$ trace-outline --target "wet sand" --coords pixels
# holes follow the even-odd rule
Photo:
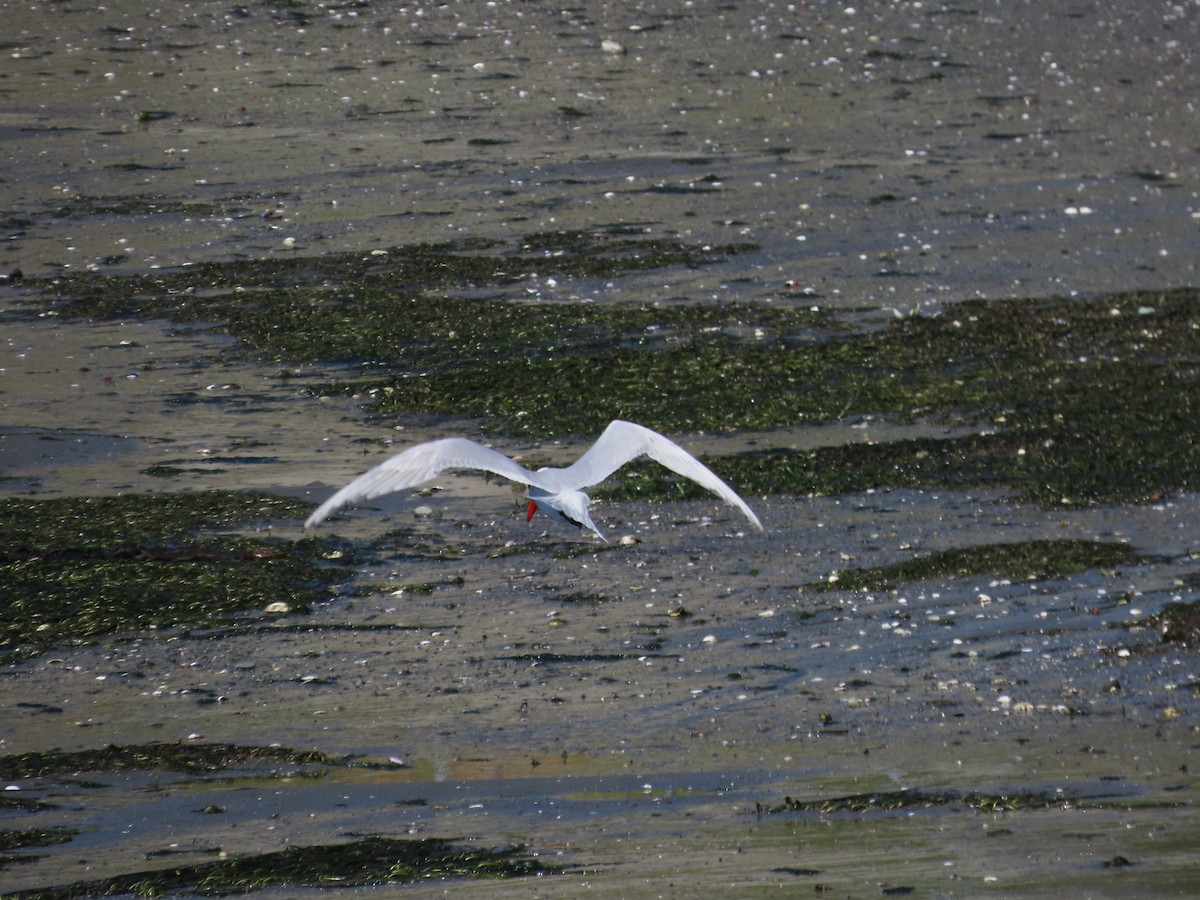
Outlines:
[[[967,297],[1032,296],[1194,284],[1199,121],[1196,112],[1195,20],[1184,7],[1113,8],[1100,2],[1046,9],[926,4],[765,6],[698,14],[667,4],[584,4],[567,10],[516,4],[272,9],[201,2],[157,7],[118,2],[99,10],[66,6],[11,11],[1,125],[11,172],[2,186],[10,233],[0,264],[37,274],[93,266],[122,270],[297,252],[363,251],[460,236],[508,238],[538,231],[619,224],[716,243],[754,241],[762,252],[721,272],[681,271],[620,284],[530,284],[538,294],[615,300],[734,299],[781,293],[791,280],[824,305],[926,307]],[[604,53],[603,39],[620,41],[626,53]]]
[[[360,547],[384,537],[359,579],[380,589],[341,597],[268,633],[136,635],[38,657],[4,672],[0,753],[161,741],[272,743],[397,762],[390,770],[337,770],[320,779],[195,779],[155,774],[25,782],[13,794],[55,802],[35,823],[82,830],[37,862],[3,871],[6,891],[151,868],[145,854],[172,849],[168,864],[340,840],[350,833],[455,837],[486,846],[519,843],[565,871],[539,879],[394,888],[407,894],[731,896],[825,890],[852,897],[898,888],[949,896],[1085,893],[1105,897],[1195,893],[1197,655],[1124,625],[1194,595],[1196,497],[1172,496],[1153,506],[1047,512],[985,492],[893,491],[827,498],[747,497],[769,529],[760,536],[715,503],[601,505],[596,523],[641,542],[563,556],[580,542],[541,519],[528,527],[511,488],[450,476],[432,498],[397,497],[328,526]],[[957,299],[1195,285],[1197,134],[1194,18],[1187,11],[898,6],[737,7],[702,17],[652,5],[390,7],[274,13],[259,7],[110,5],[102,12],[64,7],[13,11],[0,128],[13,172],[0,186],[10,220],[0,268],[42,274],[96,267],[122,272],[208,260],[381,248],[418,241],[623,223],[703,241],[753,240],[762,249],[713,269],[656,271],[606,283],[526,281],[517,297],[652,301],[752,299],[850,307],[934,309]],[[278,368],[231,357],[227,339],[153,322],[71,323],[14,315],[21,287],[2,286],[2,494],[39,497],[162,490],[149,466],[187,466],[190,487],[268,489],[317,500],[388,453],[379,438],[402,444],[434,434],[418,422],[368,423],[351,404],[313,400],[271,376]],[[1040,582],[948,578],[880,592],[821,593],[802,587],[843,570],[976,543],[1062,537],[1123,541],[1164,561]],[[757,813],[758,805],[903,789],[1063,793],[1062,806],[994,813],[942,808],[863,814]],[[764,440],[763,435],[679,439],[697,451]],[[499,442],[500,449],[572,458],[582,442],[543,447]],[[5,828],[31,827],[29,814],[5,815]],[[881,421],[869,438],[885,441],[900,433]],[[601,38],[616,37],[627,52],[604,54]],[[809,434],[769,437],[785,447]]]

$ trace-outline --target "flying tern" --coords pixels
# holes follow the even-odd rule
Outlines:
[[[606,540],[588,514],[590,499],[582,489],[600,483],[620,467],[644,455],[700,485],[741,511],[757,530],[764,530],[757,516],[733,490],[713,472],[668,438],[646,427],[627,421],[613,420],[598,439],[574,464],[563,468],[546,467],[532,472],[502,454],[466,438],[448,438],[417,444],[364,473],[321,504],[306,521],[305,528],[313,528],[342,507],[422,484],[449,469],[472,469],[490,472],[528,487],[527,521],[539,507],[567,522],[595,533],[602,540]]]

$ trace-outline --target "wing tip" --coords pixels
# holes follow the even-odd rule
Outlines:
[[[305,521],[303,527],[306,530],[316,530],[319,525],[345,505],[344,503],[335,503],[331,500],[327,501],[316,508]]]
[[[753,526],[760,532],[765,532],[765,527],[756,515],[752,511],[746,510],[748,519]]]

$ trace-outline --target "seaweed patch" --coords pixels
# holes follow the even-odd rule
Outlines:
[[[0,612],[0,660],[13,661],[38,655],[58,643],[84,644],[103,635],[139,630],[226,624],[252,610],[265,615],[270,607],[295,613],[329,597],[331,583],[345,578],[345,570],[324,563],[322,546],[313,540],[287,541],[230,534],[226,529],[253,521],[301,517],[310,507],[301,501],[240,491],[41,500],[0,499],[0,586],[7,600]]]

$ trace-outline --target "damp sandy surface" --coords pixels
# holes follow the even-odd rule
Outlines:
[[[404,893],[572,896],[585,889],[626,896],[755,895],[822,888],[853,897],[895,887],[962,897],[1083,889],[1098,897],[1193,891],[1195,886],[1197,655],[1128,624],[1194,595],[1194,530],[1200,499],[1179,495],[1146,507],[1049,512],[986,493],[891,491],[827,498],[748,498],[769,529],[759,535],[717,503],[601,504],[596,520],[613,540],[604,546],[524,516],[518,493],[507,485],[451,474],[424,497],[396,496],[334,518],[325,529],[365,553],[356,582],[307,616],[282,616],[253,628],[125,635],[85,648],[51,652],[5,671],[0,744],[4,753],[174,741],[280,744],[385,764],[383,770],[332,769],[319,778],[100,773],[20,782],[10,794],[55,804],[45,812],[7,814],[5,827],[73,827],[82,833],[5,875],[13,889],[348,839],[353,834],[458,838],[486,847],[521,844],[563,871],[531,882],[426,885]],[[14,322],[4,372],[9,429],[0,445],[7,497],[156,490],[150,466],[190,462],[195,471],[168,489],[250,486],[315,498],[391,452],[374,425],[343,404],[320,403],[228,356],[224,339],[147,324],[94,326]],[[900,561],[918,553],[997,542],[1062,537],[1127,542],[1162,561],[1041,582],[947,578],[881,592],[819,592],[812,587],[846,569]],[[990,813],[944,806],[872,813],[760,813],[785,801],[905,789],[1063,796],[1061,807]],[[498,446],[521,456],[563,462],[582,448],[572,441]],[[59,391],[32,391],[46,344],[63,349]],[[222,383],[221,402],[177,402]],[[276,522],[277,537],[299,536],[299,522]],[[426,434],[390,432],[397,443]],[[155,428],[171,420],[172,442]]]
[[[545,230],[616,226],[716,243],[754,241],[762,250],[720,269],[655,273],[616,284],[530,279],[521,289],[528,296],[640,301],[762,299],[798,294],[823,306],[930,307],[965,297],[1033,296],[1195,284],[1200,132],[1196,10],[1191,4],[877,3],[754,4],[710,10],[667,3],[546,5],[449,3],[262,6],[199,2],[146,5],[119,1],[104,6],[20,4],[7,9],[0,126],[6,238],[0,268],[39,274],[90,267],[124,270],[301,252],[363,251],[454,237],[508,238]]]
[[[350,833],[455,837],[484,846],[523,844],[564,872],[538,879],[359,891],[370,894],[689,896],[808,893],[1127,896],[1196,893],[1197,656],[1125,625],[1194,594],[1196,496],[1172,496],[1151,507],[1049,512],[981,492],[882,492],[833,498],[748,498],[769,529],[757,535],[717,504],[602,505],[598,525],[641,542],[594,547],[523,513],[509,487],[451,476],[430,497],[400,497],[331,522],[327,531],[374,550],[361,568],[362,597],[345,592],[307,617],[280,617],[268,631],[131,635],[12,666],[0,682],[2,753],[159,741],[275,743],[393,763],[394,768],[285,779],[99,775],[11,785],[55,809],[5,815],[5,828],[69,826],[82,832],[36,862],[2,870],[5,891],[345,838]],[[1196,283],[1196,13],[1190,6],[1020,5],[738,5],[704,16],[657,4],[374,6],[273,11],[258,6],[114,4],[101,11],[64,5],[6,10],[2,135],[6,232],[0,267],[38,275],[94,266],[122,271],[287,253],[377,249],[415,241],[621,224],[713,242],[754,240],[762,250],[714,269],[633,274],[610,284],[526,282],[524,296],[636,300],[801,298],[826,305],[912,307],[963,299]],[[443,432],[446,423],[369,423],[349,404],[310,399],[209,333],[150,322],[67,323],[5,319],[0,340],[0,493],[29,497],[208,488],[272,489],[317,500],[400,444]],[[820,593],[805,585],[923,551],[1058,536],[1127,541],[1162,562],[1044,582],[951,579],[873,593]],[[903,789],[1062,793],[1062,806],[997,814],[939,807],[890,813],[757,814],[758,805]],[[896,437],[907,432],[879,425],[721,438],[721,450]],[[582,449],[571,442],[499,448],[558,462]],[[605,54],[602,38],[619,39],[626,53]],[[679,436],[698,452],[718,444]],[[156,465],[188,472],[164,481]]]
[[[335,439],[342,453],[357,440],[381,443],[389,438],[388,430],[369,426],[350,401],[309,400],[278,378],[279,371],[239,359],[231,338],[153,321],[66,323],[49,318],[6,322],[0,342],[0,393],[4,424],[0,439],[0,466],[6,478],[1,487],[7,495],[56,496],[179,489],[252,488],[291,488],[321,480],[323,441]],[[296,374],[319,380],[320,370],[307,366],[295,369]],[[163,466],[171,475],[156,475]]]

